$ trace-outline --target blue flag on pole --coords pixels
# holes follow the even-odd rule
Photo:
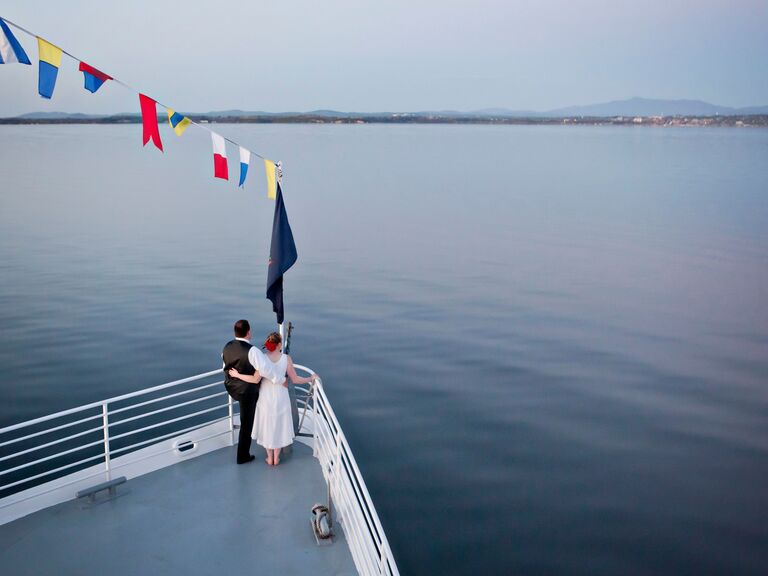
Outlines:
[[[283,293],[283,274],[297,261],[297,252],[284,204],[280,184],[278,181],[277,186],[276,200],[270,249],[266,298],[273,302],[273,310],[277,316],[277,323],[282,325],[284,318]]]

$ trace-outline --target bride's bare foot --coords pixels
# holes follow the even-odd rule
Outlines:
[[[279,458],[280,453],[280,449],[278,449],[274,451],[273,461],[275,466],[279,465],[280,461],[280,456]]]
[[[273,451],[271,450],[267,450],[267,456],[265,460],[268,465],[273,465]]]

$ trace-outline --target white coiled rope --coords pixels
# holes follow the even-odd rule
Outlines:
[[[318,539],[326,540],[332,536],[332,521],[330,512],[327,506],[317,503],[312,508],[312,524],[314,532]]]

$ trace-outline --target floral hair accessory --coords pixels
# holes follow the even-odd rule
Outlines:
[[[271,341],[267,340],[264,343],[264,347],[269,351],[271,352],[276,350],[278,343],[274,342],[269,342]]]

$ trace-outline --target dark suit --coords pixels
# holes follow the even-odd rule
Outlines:
[[[234,368],[242,374],[249,375],[255,374],[255,369],[248,360],[248,354],[252,345],[244,341],[235,339],[227,343],[223,349],[222,356],[224,367],[225,386],[231,397],[239,402],[240,408],[240,427],[237,454],[237,463],[247,462],[250,458],[251,437],[256,407],[259,395],[259,384],[253,384],[228,376],[229,369]]]

